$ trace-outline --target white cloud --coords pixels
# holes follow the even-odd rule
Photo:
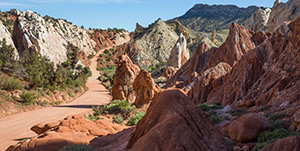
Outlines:
[[[28,5],[17,3],[1,2],[0,1],[0,6],[5,6],[3,7],[8,6],[28,6]]]

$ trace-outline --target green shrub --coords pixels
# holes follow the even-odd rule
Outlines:
[[[107,58],[106,61],[111,61],[111,58]]]
[[[103,57],[103,54],[99,54],[99,57]]]
[[[90,59],[94,57],[95,55],[90,54],[87,58]]]
[[[237,109],[233,109],[229,111],[225,112],[228,113],[232,116],[240,116],[244,115],[247,111],[247,110],[239,108]]]
[[[106,48],[104,51],[105,54],[108,54],[109,52],[108,48],[107,50]]]
[[[201,110],[206,111],[210,110],[209,109],[208,105],[204,104],[199,104],[198,106]]]
[[[6,82],[5,80],[4,89],[9,91],[14,90],[22,90],[23,88],[23,84],[15,78],[9,78],[9,80],[8,78]]]
[[[290,134],[286,129],[280,128],[281,129],[276,129],[273,131],[272,132],[268,131],[262,132],[258,138],[257,139],[258,142],[261,143],[267,142],[271,143],[279,139],[290,136]]]
[[[131,126],[136,125],[138,122],[138,120],[139,122],[142,118],[146,113],[137,111],[136,114],[128,118],[128,121],[126,125]]]
[[[210,109],[223,109],[223,108],[219,102],[215,102],[214,104],[209,106]]]
[[[264,106],[259,108],[258,107],[257,112],[261,112],[269,108],[268,106]]]
[[[107,110],[106,106],[100,105],[96,106],[92,106],[92,110],[94,111],[93,115],[96,116],[100,115],[107,112]]]
[[[267,115],[269,121],[275,121],[281,119],[282,119],[287,116],[286,115],[285,113],[273,114],[275,113],[271,113]]]
[[[215,124],[217,124],[221,122],[221,119],[218,117],[216,112],[211,110],[207,113],[207,114],[213,122]]]
[[[85,118],[90,119],[88,120],[95,121],[101,119],[101,117],[92,115],[88,115],[90,116],[86,116]]]
[[[268,143],[259,143],[251,150],[254,151],[259,151],[266,146],[270,144]]]
[[[61,151],[92,151],[93,149],[91,146],[83,144],[75,144],[73,145],[69,145],[64,147],[58,150]]]
[[[118,124],[122,125],[124,121],[123,117],[119,114],[116,116],[114,114],[113,118],[113,122],[117,123]]]
[[[213,105],[199,104],[198,106],[201,110],[206,111],[210,110],[211,109],[223,109],[223,107],[219,105],[222,105],[218,102],[214,103]]]
[[[23,91],[21,95],[20,94],[21,102],[25,104],[25,105],[29,105],[34,103],[34,98],[33,94],[32,94],[29,92]]]

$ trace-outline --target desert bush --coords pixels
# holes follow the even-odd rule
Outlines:
[[[114,114],[113,118],[113,122],[117,123],[118,124],[122,125],[124,121],[123,117],[119,114],[116,116]]]
[[[64,147],[58,150],[61,151],[92,151],[93,149],[91,146],[83,144],[75,144],[73,145],[69,145]]]
[[[85,116],[85,118],[90,119],[88,120],[95,121],[101,119],[101,117],[92,115],[88,115],[90,116]]]
[[[207,114],[213,122],[215,124],[217,124],[221,122],[221,119],[218,117],[216,112],[211,110],[207,113]]]
[[[32,94],[29,92],[23,91],[21,95],[20,93],[21,102],[26,105],[29,105],[34,103],[34,98],[33,94]]]
[[[6,82],[5,80],[4,86],[4,90],[9,90],[7,91],[14,90],[22,90],[23,88],[23,84],[15,78],[8,78]]]
[[[142,118],[146,113],[137,111],[136,114],[128,118],[128,121],[126,125],[131,126],[136,125],[138,122],[138,120],[139,122]]]
[[[225,112],[228,113],[232,116],[240,116],[244,115],[247,111],[247,110],[240,108],[237,109],[233,109],[229,111]]]
[[[104,52],[105,54],[109,54],[109,50],[107,49],[105,49]]]
[[[210,110],[209,109],[208,105],[204,104],[199,104],[198,106],[201,110],[206,111]]]
[[[257,139],[257,140],[259,143],[263,143],[266,142],[271,143],[279,139],[290,136],[290,134],[286,129],[280,128],[281,129],[276,129],[273,131],[272,132],[268,131],[262,132]]]
[[[99,106],[92,106],[92,110],[94,111],[93,115],[96,116],[100,115],[107,112],[107,110],[106,106],[102,105],[97,105]]]
[[[268,106],[264,106],[259,108],[258,107],[257,112],[261,112],[269,108]]]

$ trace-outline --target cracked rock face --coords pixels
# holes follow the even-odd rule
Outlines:
[[[15,47],[14,46],[13,39],[12,41],[11,35],[7,29],[3,24],[1,20],[0,22],[0,41],[3,41],[4,37],[6,41],[7,46],[8,45],[13,45],[11,46],[15,49],[15,53],[16,57],[18,57],[18,53]]]
[[[287,21],[291,21],[297,19],[299,16],[300,18],[300,0],[290,0],[285,3],[283,3],[279,0],[276,0],[272,8],[272,10],[267,25],[266,24],[267,31],[272,32],[273,32],[282,24]]]
[[[182,34],[181,34],[175,45],[172,50],[170,54],[169,61],[168,59],[167,65],[170,66],[177,68],[179,68],[186,63],[190,56],[189,54],[189,50],[187,48],[187,43],[184,35]]]
[[[131,135],[127,145],[127,149],[132,150],[141,150],[145,151],[162,150],[214,150],[223,151],[232,150],[230,146],[215,129],[207,115],[200,109],[185,95],[183,91],[176,89],[170,89],[161,92],[155,96],[146,114],[138,124],[135,129],[135,130]]]
[[[126,100],[128,99],[133,100],[134,96],[134,92],[129,90],[133,89],[131,83],[133,83],[135,78],[136,78],[140,71],[139,67],[133,63],[127,54],[126,54],[124,55],[119,56],[119,61],[117,65],[116,71],[114,75],[114,79],[113,83],[112,92],[113,100]]]
[[[247,20],[245,26],[247,29],[252,30],[255,32],[262,31],[266,31],[266,27],[265,27],[269,19],[270,13],[271,13],[271,9],[269,8],[264,9],[258,8],[252,16],[248,19]]]
[[[26,50],[30,51],[39,52],[43,56],[47,56],[51,61],[59,64],[67,60],[67,49],[64,47],[69,43],[71,43],[78,47],[80,51],[82,51],[88,55],[94,53],[93,49],[97,43],[92,40],[89,31],[73,25],[67,21],[59,19],[55,19],[48,17],[43,17],[31,11],[27,10],[26,12],[16,12],[18,18],[15,23],[14,27],[13,36],[14,43],[20,54],[21,53]]]

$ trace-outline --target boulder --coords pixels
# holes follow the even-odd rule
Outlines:
[[[226,150],[232,150],[230,146],[215,129],[208,116],[191,101],[185,94],[185,93],[178,89],[168,89],[170,90],[165,90],[156,95],[151,104],[145,116],[140,120],[130,137],[126,149],[131,150],[142,150],[146,151],[159,150],[217,150],[221,151]]]
[[[135,102],[136,107],[138,108],[145,104],[149,103],[150,99],[151,101],[155,95],[160,91],[160,87],[154,83],[153,79],[152,79],[150,74],[145,70],[143,70],[145,69],[141,70],[137,77],[135,79],[133,83],[133,89],[136,93],[136,97]]]
[[[186,40],[183,34],[181,34],[175,45],[171,51],[170,56],[168,60],[167,65],[170,66],[177,68],[179,68],[186,63],[190,56],[189,55],[189,50],[187,49],[187,45]]]
[[[132,84],[137,75],[139,74],[140,70],[138,66],[132,63],[131,59],[129,58],[127,54],[119,56],[116,71],[114,75],[114,79],[113,83],[112,92],[113,100],[133,100],[134,96],[134,93],[132,89]]]
[[[289,137],[280,139],[269,145],[268,145],[262,149],[260,150],[263,151],[299,151],[300,149],[300,137],[298,136],[292,136],[294,137]]]
[[[235,141],[245,143],[253,141],[255,141],[257,137],[258,137],[260,133],[268,129],[270,125],[268,120],[267,118],[255,113],[250,113],[245,115],[244,115],[239,118],[233,122],[228,126],[228,133],[230,138]]]
[[[300,17],[300,0],[289,0],[285,3],[281,2],[280,0],[276,0],[272,8],[269,19],[266,26],[267,30],[267,31],[272,32],[276,31],[284,22],[295,20],[299,17]]]
[[[271,9],[269,8],[264,9],[260,8],[258,8],[250,18],[246,20],[245,27],[246,28],[249,30],[253,30],[255,32],[262,31],[266,31],[266,25],[269,19],[270,13],[271,13]]]

